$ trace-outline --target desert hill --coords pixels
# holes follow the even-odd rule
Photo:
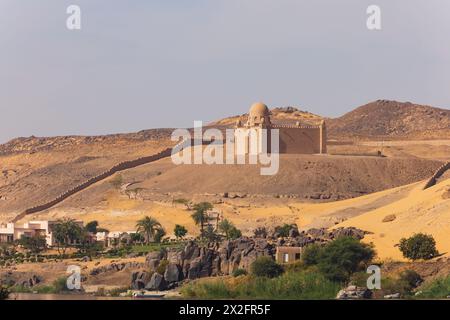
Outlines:
[[[294,123],[297,121],[314,124],[319,122],[324,118],[320,116],[307,111],[301,110],[297,107],[290,106],[286,107],[276,107],[271,110],[271,119],[273,123]],[[245,114],[228,117],[211,123],[208,125],[215,126],[228,126],[226,127],[234,126],[239,119],[242,123],[246,122],[248,115],[246,112]]]
[[[276,197],[301,199],[305,201],[328,201],[351,198],[419,181],[429,177],[442,163],[450,158],[450,144],[432,144],[384,146],[383,153],[386,157],[375,157],[381,147],[377,144],[371,145],[329,146],[330,154],[325,156],[305,155],[282,155],[279,174],[271,177],[261,177],[256,166],[174,166],[169,158],[124,171],[120,176],[124,185],[133,185],[124,191],[139,190],[139,195],[133,195],[143,201],[172,201],[176,195],[190,199],[207,194],[215,195],[214,201],[222,201],[220,196],[228,192],[241,194],[258,202],[257,197],[272,198]],[[0,214],[9,217],[26,209],[52,200],[67,190],[96,176],[120,162],[152,155],[175,144],[169,140],[172,129],[151,129],[135,133],[98,136],[36,137],[18,138],[0,146]],[[448,122],[448,112],[442,109],[382,101],[378,101],[359,108],[340,118],[329,121],[330,132],[346,133],[352,128],[363,136],[385,134],[387,129],[399,121],[404,124],[399,131],[391,132],[392,137],[398,134],[417,132],[433,119],[440,117],[439,122],[434,124],[437,133]],[[116,192],[110,181],[117,176],[97,183],[86,190],[66,200],[56,207],[62,210],[101,207],[107,193]],[[322,117],[292,107],[272,109],[273,122],[319,122]],[[368,118],[375,114],[380,122],[386,109],[398,111],[389,113],[382,131],[373,131],[379,126]],[[213,126],[224,127],[233,125],[237,118],[233,117],[217,121]],[[142,210],[148,210],[145,202]],[[363,122],[367,127],[356,125]]]
[[[401,102],[385,100],[378,100],[357,108],[336,119],[329,119],[327,123],[329,130],[329,136],[336,137],[391,138],[439,138],[450,137],[450,110],[415,104],[408,102],[403,103]]]
[[[440,161],[422,159],[337,156],[289,155],[281,155],[279,173],[273,176],[261,176],[257,165],[186,165],[176,166],[168,158],[127,170],[107,180],[100,182],[86,190],[64,201],[59,207],[66,208],[94,207],[101,203],[108,192],[114,191],[116,187],[110,181],[120,176],[122,185],[131,184],[130,190],[139,190],[139,198],[151,200],[159,199],[172,200],[175,196],[189,199],[202,194],[216,195],[218,201],[225,192],[238,193],[250,197],[259,196],[266,197],[289,196],[308,201],[346,199],[414,182],[427,178],[441,165]],[[0,192],[0,212],[19,212],[25,209],[51,200],[69,188],[97,174],[119,159],[119,154],[95,156],[87,152],[82,155],[57,152],[48,152],[44,154],[16,155],[1,164],[3,172],[5,167],[12,168],[7,172],[16,172],[1,179]],[[131,158],[144,150],[133,150],[131,145],[120,157]],[[146,146],[147,152],[157,151],[159,146],[150,144]]]

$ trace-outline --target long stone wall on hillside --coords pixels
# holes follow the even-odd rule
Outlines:
[[[435,185],[438,178],[442,176],[447,170],[450,170],[450,162],[448,162],[444,164],[439,168],[438,169],[429,180],[428,180],[423,189],[426,189],[430,187]]]
[[[26,209],[12,220],[12,222],[16,222],[27,215],[43,211],[48,209],[63,201],[73,195],[84,190],[92,185],[109,177],[118,172],[146,164],[171,156],[172,152],[176,153],[181,151],[185,148],[198,144],[206,145],[211,143],[211,141],[203,141],[199,142],[194,139],[185,139],[171,148],[167,148],[160,152],[150,156],[142,157],[132,160],[121,162],[96,176],[91,178],[84,182],[64,192],[52,200],[42,204]]]

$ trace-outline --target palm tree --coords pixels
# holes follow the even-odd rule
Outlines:
[[[229,220],[225,219],[220,222],[218,227],[221,232],[223,232],[227,240],[228,239],[230,238],[230,231],[234,228],[235,228],[234,226]]]
[[[204,225],[207,220],[208,220],[207,211],[213,209],[213,207],[211,203],[207,202],[200,202],[202,203],[195,204],[193,208],[195,212],[190,216],[193,218],[194,222],[196,225],[200,225],[201,236],[203,236],[204,232]]]
[[[162,229],[162,225],[154,218],[147,216],[142,219],[138,221],[136,225],[137,231],[139,233],[144,234],[145,242],[147,245],[150,241],[151,238],[152,240],[158,231],[158,230]]]

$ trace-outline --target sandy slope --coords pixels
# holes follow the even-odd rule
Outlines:
[[[352,226],[373,232],[373,234],[366,237],[365,241],[374,243],[381,258],[393,258],[400,259],[401,255],[396,245],[400,238],[409,236],[415,233],[420,232],[428,233],[433,235],[437,243],[438,250],[448,256],[450,252],[450,241],[449,237],[450,233],[450,178],[433,187],[422,191],[423,183],[415,184],[413,188],[399,199],[393,201],[355,217],[351,218],[337,226]],[[381,222],[389,214],[395,214],[396,220],[389,222]]]
[[[352,226],[374,233],[366,236],[364,241],[373,242],[381,259],[392,258],[398,260],[403,260],[400,252],[396,246],[400,238],[410,236],[415,233],[422,232],[431,234],[435,237],[439,251],[449,256],[450,244],[448,237],[450,233],[450,178],[426,190],[422,190],[424,182],[416,183],[383,191],[352,199],[325,203],[303,203],[296,199],[235,199],[231,199],[215,204],[215,208],[239,227],[244,233],[249,234],[258,226],[271,227],[285,223],[297,223],[302,230],[314,227],[345,227]],[[141,201],[127,199],[113,192],[108,192],[103,205],[96,208],[88,208],[67,210],[55,209],[47,213],[33,215],[33,219],[54,219],[70,215],[71,217],[85,221],[98,220],[101,226],[113,230],[134,230],[136,221],[146,215],[150,215],[158,219],[170,235],[176,223],[185,225],[191,235],[196,235],[198,231],[190,216],[192,212],[187,210],[183,205],[174,204],[170,201]],[[388,214],[395,214],[396,219],[390,222],[381,222]]]

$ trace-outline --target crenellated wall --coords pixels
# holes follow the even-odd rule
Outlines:
[[[435,185],[438,178],[442,176],[447,170],[450,170],[450,162],[448,162],[439,167],[438,169],[429,180],[428,180],[423,189],[425,190],[426,189]]]

